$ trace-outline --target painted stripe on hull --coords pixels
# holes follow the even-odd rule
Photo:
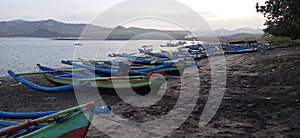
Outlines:
[[[136,88],[140,88],[149,86],[151,84],[155,81],[159,81],[162,79],[147,80],[149,79],[144,79],[140,80],[131,80],[133,81],[126,80],[120,81],[116,80],[110,81],[91,81],[91,87],[105,88],[118,89]],[[70,79],[64,78],[59,78],[51,76],[46,74],[45,76],[48,81],[58,84],[63,85],[67,85],[72,84],[78,82],[78,81]]]
[[[81,128],[80,128],[72,131],[60,137],[61,138],[84,138],[88,130],[89,126]]]
[[[71,131],[84,127],[88,127],[90,124],[90,120],[92,120],[92,114],[90,113],[75,113],[69,118],[61,123],[58,123],[50,124],[40,129],[26,135],[22,136],[22,138],[32,138],[51,137],[59,137],[64,135],[70,132]]]

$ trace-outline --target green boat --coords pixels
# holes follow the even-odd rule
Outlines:
[[[70,70],[60,69],[61,70],[49,68],[38,64],[38,68],[42,71],[41,72],[21,73],[15,73],[11,70],[8,71],[9,75],[13,77],[16,80],[27,86],[37,90],[49,92],[56,92],[68,90],[72,90],[73,88],[84,87],[95,87],[107,89],[139,89],[149,87],[149,85],[161,85],[164,79],[164,77],[158,74],[153,74],[152,76],[148,75],[130,76],[123,76],[101,77],[97,76],[87,70],[83,69],[74,69]],[[61,86],[53,87],[49,87],[41,86],[37,84],[31,82],[21,77],[23,75],[31,75],[33,74],[44,74],[45,78],[49,81],[53,83],[59,85],[63,85]]]
[[[10,137],[31,138],[58,138],[56,137],[65,138],[80,138],[85,137],[93,117],[93,111],[95,107],[95,102],[91,102],[86,104],[74,107],[52,114],[32,120],[28,120],[23,123],[10,121],[6,121],[0,120],[0,137]]]
[[[148,86],[154,82],[159,80],[162,79],[160,76],[156,76],[150,77],[148,75],[132,76],[123,76],[103,77],[98,77],[86,71],[75,74],[69,73],[71,72],[47,73],[45,74],[45,78],[49,81],[57,84],[64,85],[80,83],[86,81],[90,82],[90,87],[106,88],[115,89],[119,89],[138,88],[146,87]],[[50,71],[51,69],[41,65],[37,67],[42,71]]]

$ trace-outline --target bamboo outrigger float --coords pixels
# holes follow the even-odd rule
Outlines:
[[[11,119],[34,119],[38,118],[52,114],[60,112],[62,110],[56,110],[52,111],[47,111],[31,112],[14,112],[0,111],[0,118]],[[111,109],[110,106],[96,106],[94,109],[93,113],[98,114],[105,114],[109,113]]]
[[[119,89],[140,88],[149,87],[149,85],[155,82],[155,84],[161,84],[163,78],[161,76],[153,74],[153,76],[146,75],[132,76],[122,76],[104,77],[100,77],[86,70],[79,69],[74,72],[70,72],[62,70],[58,70],[42,66],[38,64],[38,68],[42,71],[41,72],[25,73],[15,73],[11,70],[8,71],[9,75],[11,76],[16,80],[27,86],[37,90],[48,92],[58,92],[62,91],[71,90],[75,88],[84,87],[93,87],[113,89]],[[49,87],[41,86],[23,78],[21,75],[29,75],[31,74],[44,74],[45,78],[49,81],[63,86]]]

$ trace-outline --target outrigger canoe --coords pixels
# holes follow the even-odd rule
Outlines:
[[[159,84],[163,78],[158,75],[148,76],[150,75],[130,76],[123,76],[103,77],[99,77],[93,74],[86,70],[78,70],[71,72],[67,72],[67,71],[49,68],[38,64],[37,65],[41,72],[31,73],[15,73],[11,70],[8,71],[9,75],[13,77],[16,80],[31,88],[36,89],[41,91],[52,92],[57,92],[67,90],[72,90],[73,88],[84,87],[93,87],[113,89],[118,89],[139,88],[148,87],[151,83]],[[51,87],[45,87],[31,82],[21,77],[21,75],[27,75],[30,74],[44,74],[45,78],[49,81],[56,84],[62,85],[63,86]]]
[[[258,50],[257,45],[257,41],[251,41],[235,40],[230,40],[227,42],[228,44],[223,46],[223,51],[224,49],[225,54],[234,54],[241,53],[256,52]]]
[[[143,64],[162,64],[164,62],[169,61],[176,60],[179,58],[177,57],[151,57],[152,56],[146,57],[141,57],[128,54],[124,53],[120,53],[122,54],[113,54],[113,56],[116,57],[121,57],[125,58],[130,61],[134,63]],[[108,55],[111,56],[112,54]]]
[[[174,65],[172,64],[174,63],[168,63],[151,67],[149,68],[145,68],[132,70],[126,70],[129,71],[124,73],[124,70],[109,68],[104,68],[92,66],[84,64],[79,64],[77,63],[64,60],[60,61],[64,64],[70,65],[79,68],[85,68],[89,70],[94,71],[96,73],[102,74],[113,75],[120,73],[120,71],[123,71],[123,74],[130,75],[135,75],[148,73],[164,69],[168,68]],[[130,69],[130,67],[128,68]]]
[[[173,65],[172,66],[165,68],[159,69],[161,70],[152,71],[153,73],[167,75],[175,76],[179,76],[184,70],[187,67],[193,66],[197,64],[195,61],[180,61],[178,62],[168,62]],[[111,69],[119,70],[117,69],[120,69],[120,63],[118,63],[110,61],[105,61],[99,62],[95,60],[77,60],[80,62],[84,65],[86,65],[87,66],[82,66],[75,64],[74,66],[80,67],[84,67],[89,66],[88,68],[90,68],[95,69],[91,71],[95,71],[98,70],[93,68]],[[156,66],[154,65],[143,65],[135,64],[129,67],[129,69],[133,71],[136,70],[138,70],[150,68],[154,68]],[[110,75],[112,75],[104,72],[101,72],[103,74]],[[167,62],[166,64],[168,64]]]
[[[0,120],[0,137],[10,137],[31,138],[54,137],[67,138],[71,137],[74,138],[81,138],[85,136],[87,132],[93,117],[93,111],[95,107],[95,102],[91,102],[86,104],[67,109],[56,113],[41,117],[37,119],[32,120],[28,120],[23,123],[10,121]]]
[[[259,51],[270,50],[274,49],[277,47],[270,45],[260,45],[258,48]]]
[[[34,119],[38,118],[52,114],[60,112],[62,110],[56,110],[52,111],[47,111],[31,112],[14,112],[0,111],[0,118],[11,119]],[[110,113],[111,109],[110,106],[96,106],[94,109],[93,113],[98,114],[105,114]]]
[[[225,54],[233,54],[246,53],[255,52],[259,49],[255,48],[240,48],[236,47],[234,48],[226,48],[228,49],[224,50]]]

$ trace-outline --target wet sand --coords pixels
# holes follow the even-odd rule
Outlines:
[[[199,119],[207,101],[210,89],[211,79],[209,60],[206,59],[198,61],[199,65],[200,84],[197,80],[191,86],[200,86],[199,96],[197,100],[197,104],[191,114],[183,124],[169,135],[171,137],[272,137],[300,137],[300,102],[300,47],[283,48],[253,53],[247,53],[235,55],[226,55],[227,73],[227,77],[225,93],[218,111],[209,123],[203,127],[199,127]],[[66,91],[58,93],[47,93],[34,90],[18,83],[10,77],[0,78],[0,108],[4,111],[41,111],[63,109],[77,105],[76,97],[73,91]],[[145,108],[138,108],[128,104],[115,95],[100,94],[104,101],[112,107],[112,111],[117,115],[123,118],[138,122],[145,122],[157,119],[166,114],[171,110],[178,99],[180,93],[179,80],[175,78],[171,78],[167,84],[168,89],[161,100],[149,109]],[[25,77],[39,84],[49,86],[54,86],[39,75]],[[86,137],[110,137],[104,133],[91,126],[89,131]],[[81,91],[89,91],[85,89]],[[121,137],[125,135],[118,135]]]

